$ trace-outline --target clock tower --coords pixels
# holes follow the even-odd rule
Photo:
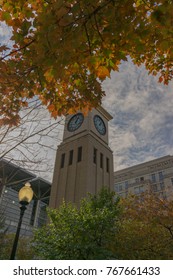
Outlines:
[[[62,143],[58,146],[56,158],[49,206],[52,208],[56,208],[61,204],[63,200],[79,205],[80,200],[85,197],[89,193],[95,194],[104,186],[113,189],[113,155],[108,145],[108,121],[112,119],[111,115],[101,106],[96,109],[92,109],[86,117],[80,112],[73,115],[69,115],[66,117],[64,131],[63,139]]]

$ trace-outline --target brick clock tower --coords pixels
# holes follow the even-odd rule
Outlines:
[[[71,202],[79,205],[80,199],[86,197],[87,193],[95,194],[104,186],[113,189],[113,155],[108,145],[108,121],[112,119],[111,115],[101,106],[89,112],[87,116],[85,116],[80,112],[73,115],[68,115],[66,118],[63,139],[62,143],[58,146],[55,164],[49,207],[54,208],[58,208],[62,201]]]

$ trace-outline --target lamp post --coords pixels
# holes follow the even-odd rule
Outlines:
[[[25,183],[24,187],[21,188],[18,195],[19,199],[19,203],[21,204],[20,209],[20,216],[16,233],[15,237],[11,254],[10,260],[14,260],[15,258],[16,251],[18,243],[19,236],[22,222],[23,217],[24,213],[27,208],[26,206],[29,204],[33,197],[33,191],[29,182]]]

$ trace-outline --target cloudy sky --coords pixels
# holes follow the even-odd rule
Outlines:
[[[112,114],[113,119],[110,123],[109,136],[110,134],[110,146],[114,154],[114,169],[117,170],[170,154],[173,155],[173,89],[173,84],[172,82],[167,86],[158,83],[158,78],[148,74],[144,66],[140,67],[135,66],[131,61],[123,62],[118,73],[112,73],[111,78],[106,80],[103,84],[103,87],[106,93],[103,103],[104,107]]]

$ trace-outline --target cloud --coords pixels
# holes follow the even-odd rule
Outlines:
[[[6,26],[5,22],[0,22],[0,45],[7,44],[7,45],[11,45],[12,41],[11,43],[10,39],[12,35],[11,28]]]
[[[103,101],[103,106],[112,114],[113,118],[110,124],[110,146],[114,153],[114,165],[116,170],[156,158],[170,154],[173,152],[172,144],[173,136],[173,108],[173,97],[172,88],[173,84],[172,81],[168,87],[159,83],[158,82],[158,77],[154,77],[148,74],[144,66],[140,67],[135,66],[131,61],[122,63],[119,72],[113,72],[110,79],[103,83],[103,88],[106,92],[106,96]]]

